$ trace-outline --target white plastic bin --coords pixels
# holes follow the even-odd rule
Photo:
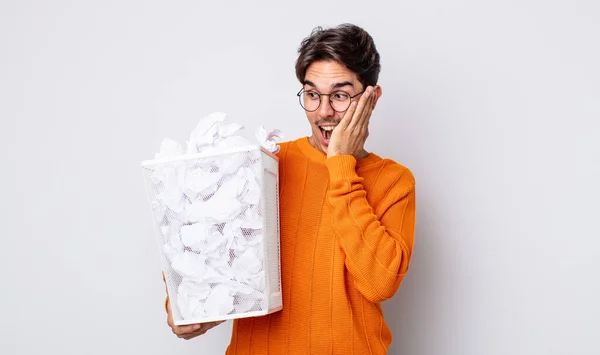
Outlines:
[[[258,145],[224,150],[216,154],[199,154],[143,162],[142,166],[152,209],[161,258],[175,324],[179,325],[265,315],[282,309],[280,264],[278,158]]]

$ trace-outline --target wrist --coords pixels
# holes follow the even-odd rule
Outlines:
[[[356,176],[356,166],[357,162],[356,158],[352,155],[348,154],[339,154],[331,157],[327,159],[325,163],[327,167],[329,172],[330,180],[334,180],[351,178]]]

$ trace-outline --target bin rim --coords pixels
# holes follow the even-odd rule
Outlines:
[[[252,145],[247,145],[236,147],[227,148],[223,149],[218,152],[209,153],[205,153],[185,154],[177,156],[167,158],[163,158],[147,160],[141,162],[141,167],[149,167],[154,165],[184,160],[202,158],[210,157],[214,157],[227,154],[257,150],[261,150],[272,158],[278,161],[279,160],[277,156],[258,144]]]

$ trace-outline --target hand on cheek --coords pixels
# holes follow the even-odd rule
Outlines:
[[[338,155],[351,155],[358,159],[364,150],[364,144],[368,135],[368,124],[374,107],[376,96],[373,87],[369,86],[361,96],[358,102],[353,101],[350,107],[346,112],[342,120],[333,131],[327,150],[327,156],[330,157]]]

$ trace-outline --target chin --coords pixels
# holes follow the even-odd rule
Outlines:
[[[329,142],[322,136],[320,132],[315,133],[314,131],[313,134],[310,138],[309,141],[313,147],[325,154],[327,154],[328,144]]]
[[[319,149],[319,150],[327,155],[327,151],[329,143],[329,139],[325,137],[321,130],[320,129],[316,132],[313,131],[313,140],[315,148]]]

